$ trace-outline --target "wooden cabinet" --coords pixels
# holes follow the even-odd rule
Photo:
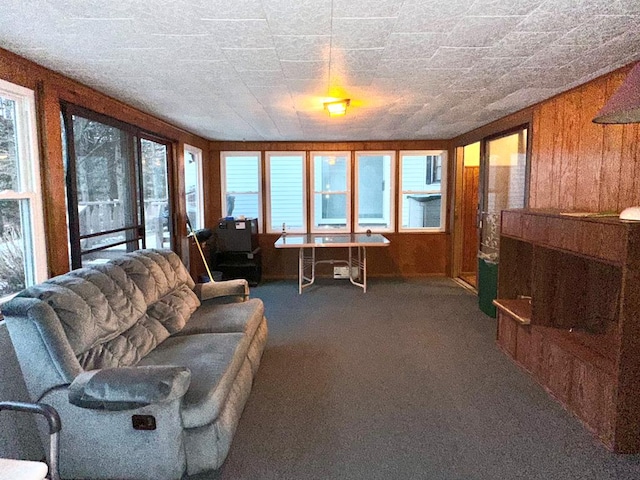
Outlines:
[[[545,389],[575,415],[614,452],[640,453],[640,223],[621,223],[617,218],[565,215],[554,211],[525,210],[503,210],[498,281],[498,321],[497,344],[516,362],[532,374]]]

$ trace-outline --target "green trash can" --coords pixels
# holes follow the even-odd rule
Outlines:
[[[478,260],[478,290],[479,306],[482,312],[494,318],[497,316],[496,308],[492,302],[496,298],[497,294],[498,263],[479,257]]]

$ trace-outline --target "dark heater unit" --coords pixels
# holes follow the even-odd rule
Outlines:
[[[219,223],[216,232],[217,239],[216,240],[217,250],[221,252],[252,252],[258,248],[258,228],[257,219],[233,220],[222,219]]]
[[[257,219],[247,219],[241,220],[221,219],[215,231],[215,249],[212,253],[212,262],[216,270],[222,272],[223,280],[242,278],[246,279],[251,286],[257,286],[261,278],[261,254],[258,241],[258,226]]]

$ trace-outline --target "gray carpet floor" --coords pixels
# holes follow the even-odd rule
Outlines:
[[[448,279],[409,280],[372,280],[367,294],[341,280],[324,280],[299,295],[294,281],[268,282],[252,289],[252,296],[263,299],[271,333],[251,395],[241,419],[228,457],[222,468],[213,474],[194,476],[191,480],[262,479],[605,479],[640,479],[640,455],[628,456],[610,454],[575,419],[545,393],[530,376],[513,364],[495,345],[496,321],[478,311],[477,297]]]

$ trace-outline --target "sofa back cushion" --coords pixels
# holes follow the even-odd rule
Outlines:
[[[171,250],[147,249],[145,250],[138,250],[112,260],[108,263],[120,266],[141,291],[147,306],[151,306],[160,299],[180,286],[185,285],[193,290],[195,284],[179,257]]]
[[[146,304],[141,291],[119,266],[106,264],[96,267],[75,270],[67,274],[55,277],[20,293],[20,297],[36,298],[46,303],[52,308],[61,324],[72,350],[84,370],[120,366],[125,366],[134,364],[158,344],[169,336],[169,332],[156,320],[150,319],[146,313]]]
[[[142,291],[147,307],[147,313],[151,319],[155,319],[160,323],[172,334],[182,330],[191,315],[200,305],[200,301],[193,291],[195,284],[179,257],[171,250],[148,249],[135,251],[110,262],[121,267]]]

